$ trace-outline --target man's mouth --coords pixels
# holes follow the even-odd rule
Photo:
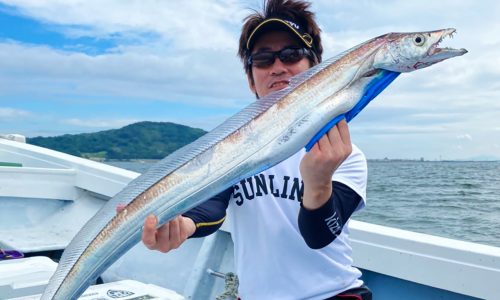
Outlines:
[[[280,88],[287,87],[289,85],[289,81],[287,80],[280,80],[282,81],[277,81],[272,83],[269,87],[270,89],[275,88]]]

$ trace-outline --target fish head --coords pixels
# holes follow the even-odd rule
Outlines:
[[[453,57],[460,56],[468,52],[464,49],[442,48],[437,47],[443,40],[448,37],[452,38],[456,30],[452,28],[433,31],[409,33],[391,33],[378,38],[384,39],[382,45],[378,50],[374,58],[373,67],[398,72],[409,72],[430,66],[434,64]]]

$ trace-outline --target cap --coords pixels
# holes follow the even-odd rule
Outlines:
[[[297,35],[300,40],[309,48],[313,48],[313,38],[301,26],[296,23],[292,21],[283,19],[275,18],[268,18],[259,24],[250,34],[246,45],[247,51],[250,51],[257,39],[261,34],[270,30],[283,30],[289,31]]]

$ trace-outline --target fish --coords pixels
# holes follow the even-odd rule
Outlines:
[[[290,157],[304,147],[308,150],[333,126],[341,119],[351,120],[400,74],[410,72],[430,66],[447,59],[468,53],[466,49],[438,48],[439,44],[447,37],[452,37],[456,30],[451,28],[432,31],[405,33],[390,33],[373,38],[319,64],[291,78],[288,86],[259,99],[242,110],[202,137],[167,156],[131,182],[107,202],[82,228],[71,241],[63,253],[56,270],[43,293],[41,300],[61,300],[76,299],[115,261],[141,240],[143,222],[148,215],[156,214],[160,225],[165,223],[244,179],[263,171]],[[118,214],[115,209],[120,204],[127,204]]]

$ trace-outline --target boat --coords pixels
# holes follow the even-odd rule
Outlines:
[[[64,249],[82,226],[103,204],[140,174],[98,162],[78,157],[25,143],[24,137],[17,135],[3,135],[0,139],[0,249],[22,252],[26,259],[45,259],[55,264]],[[396,299],[500,299],[500,248],[496,247],[424,234],[353,220],[349,224],[354,263],[363,273],[362,278],[372,291],[375,299],[391,300]],[[187,299],[214,299],[234,286],[230,286],[234,269],[233,248],[229,226],[225,225],[215,233],[205,238],[190,239],[180,248],[165,254],[148,250],[142,244],[138,244],[111,266],[100,278],[97,283],[107,284],[129,280],[155,285],[175,292]],[[0,261],[0,300],[22,296],[10,285],[2,284],[2,261]],[[55,267],[50,267],[48,272],[32,271],[42,277],[35,280],[38,284],[30,293],[41,293]],[[23,274],[22,278],[34,278]]]

